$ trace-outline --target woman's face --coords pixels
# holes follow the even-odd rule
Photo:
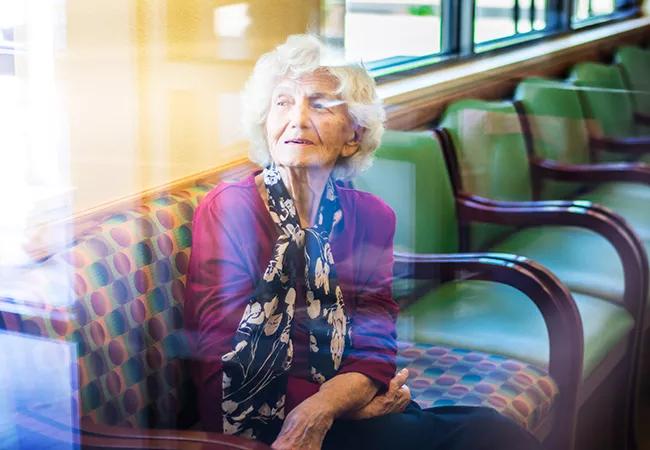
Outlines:
[[[315,168],[332,170],[338,158],[350,156],[358,150],[358,142],[346,106],[336,94],[339,82],[325,70],[319,70],[295,79],[285,78],[275,88],[272,94],[270,108],[266,123],[266,135],[271,156],[275,163],[280,166],[299,168]]]

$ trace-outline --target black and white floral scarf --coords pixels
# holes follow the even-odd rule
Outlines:
[[[334,376],[340,367],[345,348],[349,346],[350,327],[337,277],[329,239],[333,227],[342,217],[336,187],[331,177],[327,183],[320,202],[315,226],[302,230],[293,200],[287,190],[276,167],[270,165],[263,172],[271,217],[281,231],[274,247],[272,257],[246,308],[233,340],[233,350],[223,356],[223,388],[222,407],[224,433],[244,436],[269,442],[279,432],[283,420],[288,373],[292,363],[293,349],[290,335],[293,321],[296,296],[296,280],[304,276],[309,332],[309,360],[312,379],[320,384]]]

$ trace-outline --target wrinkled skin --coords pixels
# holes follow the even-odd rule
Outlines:
[[[288,414],[285,420],[280,434],[272,445],[272,449],[279,450],[299,449],[316,450],[320,449],[325,436],[336,418],[353,419],[367,419],[387,414],[403,412],[411,398],[409,389],[405,384],[408,377],[408,371],[404,368],[392,379],[386,392],[375,396],[368,402],[368,386],[377,393],[377,389],[368,378],[361,374],[353,373],[339,375],[326,382],[318,393],[304,401]],[[353,405],[364,405],[357,408]]]

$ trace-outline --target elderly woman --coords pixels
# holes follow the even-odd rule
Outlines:
[[[384,113],[371,78],[361,66],[322,66],[322,47],[313,36],[291,36],[286,43],[259,59],[245,92],[245,117],[252,143],[252,159],[265,168],[240,182],[220,184],[205,197],[196,211],[185,310],[187,328],[192,330],[199,359],[194,374],[199,393],[200,415],[205,428],[265,441],[278,449],[355,448],[535,449],[539,445],[531,436],[491,410],[480,408],[444,408],[422,411],[410,399],[406,370],[395,373],[397,307],[391,295],[392,247],[396,215],[381,200],[369,194],[338,186],[334,180],[350,178],[366,167],[382,136]]]

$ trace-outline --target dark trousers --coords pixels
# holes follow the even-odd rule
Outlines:
[[[456,406],[431,408],[423,410],[414,402],[412,402],[402,414],[392,414],[365,420],[347,421],[342,420],[336,421],[326,436],[323,446],[323,450],[365,449],[448,450],[542,450],[542,446],[532,435],[509,419],[489,408]]]

